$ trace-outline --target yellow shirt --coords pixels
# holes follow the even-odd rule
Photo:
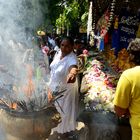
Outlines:
[[[140,66],[136,66],[136,67],[129,69],[125,71],[124,71],[119,80],[116,90],[116,92],[114,100],[114,105],[118,106],[125,109],[128,108],[130,112],[131,118],[130,117],[130,122],[132,129],[132,131],[133,135],[137,135],[139,138],[140,140]]]

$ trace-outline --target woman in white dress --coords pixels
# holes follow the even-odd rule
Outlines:
[[[63,39],[60,46],[61,46],[61,50],[56,54],[53,61],[50,66],[51,70],[50,86],[51,90],[54,90],[56,87],[61,85],[61,90],[66,89],[66,90],[63,94],[65,95],[59,99],[58,98],[59,106],[57,102],[56,101],[55,105],[58,111],[59,112],[60,112],[62,119],[61,123],[55,128],[53,130],[54,133],[55,131],[60,134],[67,134],[67,132],[70,132],[75,130],[77,125],[76,120],[77,115],[78,99],[78,86],[76,78],[77,72],[77,58],[73,51],[74,42],[73,41],[70,37],[67,37]]]

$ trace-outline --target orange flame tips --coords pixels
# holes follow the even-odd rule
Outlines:
[[[11,106],[10,107],[15,110],[17,109],[17,103],[11,103]]]
[[[31,65],[27,65],[27,77],[28,79],[27,84],[23,87],[23,91],[28,97],[32,97],[31,96],[34,92],[35,91],[35,87],[33,81],[32,80],[33,74],[33,70]]]

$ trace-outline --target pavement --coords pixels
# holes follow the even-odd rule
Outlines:
[[[71,132],[66,135],[62,135],[61,133],[61,135],[57,133],[56,132],[51,134],[49,138],[45,140],[89,140],[88,135],[88,127],[82,122],[78,122],[78,125],[75,131]]]
[[[84,109],[84,105],[81,99],[80,98],[79,107],[79,111],[78,115],[79,117],[77,119],[78,124],[76,130],[72,132],[67,135],[61,135],[57,133],[53,133],[53,131],[48,139],[45,140],[89,140],[89,131],[88,127],[84,121],[82,120],[88,120],[88,116],[85,116],[84,112],[83,114]]]

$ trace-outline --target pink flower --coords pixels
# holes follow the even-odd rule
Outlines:
[[[84,49],[83,52],[83,54],[88,55],[88,50]]]

